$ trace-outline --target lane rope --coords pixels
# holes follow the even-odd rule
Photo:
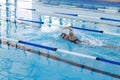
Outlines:
[[[72,27],[73,29],[83,30],[84,31],[98,32],[98,33],[103,33],[103,31],[99,31],[99,30],[93,30],[93,29],[85,29],[86,28]],[[44,23],[45,22],[33,21],[33,20],[17,19],[21,21],[26,21],[27,22],[39,23],[39,24],[47,24],[47,23]],[[53,25],[53,24],[48,24],[48,25]],[[60,26],[60,25],[56,25],[56,26]],[[62,26],[62,25],[61,26]]]
[[[25,10],[36,11],[36,9],[26,8],[16,7],[15,5],[15,9],[21,9]],[[10,6],[5,6],[4,4],[0,6],[1,7],[10,8]]]
[[[45,49],[48,50],[59,52],[72,55],[79,57],[82,57],[91,59],[101,61],[108,63],[115,64],[115,65],[119,65],[120,67],[120,62],[115,61],[107,59],[97,57],[84,54],[80,53],[73,52],[62,49],[61,49],[50,47],[43,45],[33,43],[25,41],[12,39],[10,38],[6,38],[0,37],[0,39],[4,39],[9,41],[13,41],[14,42],[23,44],[32,46]]]
[[[93,18],[98,20],[102,20],[111,21],[120,22],[120,20],[116,19],[109,18],[101,17],[94,17],[88,16],[77,14],[68,13],[58,12],[53,12],[56,14],[66,15],[70,16],[81,17],[91,18],[92,19]],[[36,11],[36,9],[32,9],[26,8],[15,7],[15,8],[28,10],[35,11]],[[4,6],[5,4],[1,5],[0,6],[8,7],[10,6]]]
[[[102,20],[107,20],[111,21],[120,22],[120,20],[107,18],[101,17],[94,17],[83,15],[77,14],[67,13],[57,12],[53,12],[53,14],[63,15],[70,16],[79,17],[83,18],[87,18],[96,19],[96,21],[99,20],[97,21]],[[22,8],[20,9],[29,10],[35,11],[35,13],[37,13],[40,14],[41,12],[41,11],[38,13],[38,11],[36,11],[36,9]],[[107,23],[103,22],[98,22],[101,23],[109,25],[112,25],[118,27],[120,26],[116,24]],[[92,22],[94,21],[89,21],[89,20],[87,21]],[[19,9],[21,8],[19,7],[18,7]],[[5,5],[4,3],[3,5]],[[17,8],[17,7],[16,6],[16,8]],[[44,12],[44,14],[45,14],[45,13]],[[48,15],[48,14],[47,13],[47,15]]]
[[[0,44],[1,43],[5,45],[9,46],[22,50],[37,54],[45,57],[48,58],[59,61],[65,63],[69,64],[73,66],[74,66],[88,70],[99,73],[101,74],[110,76],[116,78],[120,79],[120,75],[108,72],[98,69],[85,65],[71,61],[58,57],[54,55],[49,54],[38,51],[24,46],[20,44],[15,43],[6,41],[7,40],[0,40]]]
[[[30,20],[20,19],[16,19],[18,20],[28,22],[36,23],[40,24],[44,24],[44,22],[36,21]]]
[[[72,26],[73,29],[77,29],[77,30],[90,31],[90,32],[104,33],[104,34],[115,35],[115,36],[120,36],[120,34],[117,34],[117,33],[107,32],[107,31],[102,31],[102,30],[94,30],[94,29],[80,28],[80,27],[75,27],[75,26]],[[31,23],[36,23],[36,24],[54,25],[54,26],[59,26],[62,27],[63,25],[56,25],[56,24],[52,24],[52,23],[44,23],[44,22],[40,22],[40,21],[27,20],[27,19],[19,19],[19,18],[15,19],[20,21],[23,21],[23,22],[18,22],[17,21],[15,23],[22,23],[23,24],[29,25],[29,24],[24,23],[24,22],[31,22]],[[0,19],[2,20],[3,18],[5,18],[5,17],[1,17]],[[11,21],[11,20],[8,20],[8,21]],[[9,19],[9,16],[8,19]],[[13,21],[12,22],[13,22]],[[31,25],[31,24],[30,24]]]
[[[109,18],[101,17],[94,17],[83,15],[76,14],[68,13],[56,12],[53,13],[58,14],[70,16],[81,17],[82,17],[94,19],[98,20],[102,20],[111,21],[120,22],[120,20],[116,19]]]
[[[110,21],[120,22],[120,20],[116,19],[106,18],[102,17],[99,19],[103,20]]]
[[[108,32],[100,30],[96,30],[83,28],[72,26],[73,29],[77,29],[80,30],[93,32],[102,33],[113,35],[120,36],[120,34]],[[19,20],[29,22],[37,23],[42,24],[53,25],[55,24],[41,22],[37,21],[29,20],[21,19],[17,19]],[[61,25],[54,25],[57,26],[63,26]]]
[[[54,12],[55,14],[59,14],[71,16],[76,16],[77,18],[78,14],[77,14],[65,13],[58,12]]]
[[[72,26],[73,29],[77,29],[77,30],[90,31],[90,32],[104,33],[104,34],[115,35],[115,36],[120,36],[120,34],[117,34],[117,33],[107,32],[107,31],[102,31],[102,30],[94,30],[94,29],[80,28],[80,27],[75,27],[75,26]],[[23,21],[23,22],[15,22],[15,23],[22,23],[23,24],[29,25],[29,24],[24,23],[25,22],[37,23],[37,24],[54,25],[54,26],[59,26],[62,27],[63,25],[56,25],[56,24],[52,24],[52,23],[44,23],[44,22],[40,22],[40,21],[33,21],[34,20],[20,19],[19,18],[15,20]],[[2,20],[2,18],[5,18],[5,17],[1,17],[1,20]],[[7,20],[10,21],[10,20]],[[8,18],[9,19],[9,18]],[[31,25],[31,24],[30,24]]]

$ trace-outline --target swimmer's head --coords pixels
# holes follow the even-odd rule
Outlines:
[[[69,36],[67,34],[63,33],[60,35],[63,39],[68,39]]]

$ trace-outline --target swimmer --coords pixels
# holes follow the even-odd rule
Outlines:
[[[78,39],[75,35],[74,37],[74,33],[72,29],[72,26],[70,26],[62,28],[62,30],[68,29],[69,30],[69,34],[63,33],[60,35],[63,39],[68,40],[74,43],[79,44],[84,44],[84,43],[88,45],[90,45],[90,42],[89,41],[85,41]],[[120,48],[120,47],[109,45],[110,46],[106,45],[102,45],[101,47],[108,48],[116,50],[118,48]]]
[[[65,27],[61,30],[68,29],[69,30],[69,34],[63,33],[61,35],[62,38],[66,40],[68,40],[74,43],[81,43],[81,41],[75,36],[74,35],[73,31],[71,26],[67,26],[69,27]]]

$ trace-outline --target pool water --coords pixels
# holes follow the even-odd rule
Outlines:
[[[102,30],[112,33],[120,34],[120,28],[103,24],[99,24],[77,20],[65,18],[56,17],[54,16],[44,15],[35,14],[30,11],[20,10],[17,11],[21,13],[13,14],[12,10],[10,15],[10,12],[9,15],[5,15],[5,13],[8,14],[7,12],[10,11],[9,8],[7,11],[1,10],[1,17],[5,17],[1,19],[0,30],[0,34],[2,37],[6,37],[14,39],[22,40],[31,42],[44,45],[66,50],[79,53],[95,56],[112,60],[120,62],[120,47],[119,49],[120,43],[120,36],[113,35],[107,34],[103,34],[92,32],[83,31],[77,30],[74,29],[74,34],[80,39],[84,39],[90,42],[91,43],[90,45],[84,44],[78,44],[80,45],[65,40],[60,37],[61,31],[61,27],[63,26],[55,26],[61,24],[66,26],[71,25],[89,29]],[[54,58],[45,57],[41,55],[34,54],[34,53],[23,50],[17,49],[13,47],[2,44],[0,46],[0,62],[1,60],[0,67],[0,80],[51,80],[49,79],[56,80],[107,80],[119,80],[120,78],[117,78],[109,75],[98,73],[93,70],[88,70],[84,68],[78,67],[69,63],[61,62],[63,61],[52,59]],[[28,47],[35,50],[46,53],[46,54],[53,55],[59,58],[73,62],[91,67],[102,71],[120,76],[120,67],[119,65],[115,65],[108,63],[93,60],[76,56],[70,55],[63,53],[50,51],[30,46],[25,45],[23,46]],[[46,23],[51,23],[55,25],[42,24],[44,25],[32,23],[27,22],[21,23],[14,23],[6,21],[7,17],[9,17],[12,21],[17,15],[17,18],[20,18],[33,20],[33,16],[31,15],[35,15],[37,16],[39,15],[39,21],[42,21]],[[100,45],[108,45],[117,46],[118,48],[113,49],[109,48],[105,48]],[[38,19],[34,19],[34,21],[38,21]],[[25,14],[26,12],[30,14]]]

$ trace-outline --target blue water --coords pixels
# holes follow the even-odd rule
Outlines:
[[[11,23],[12,22],[2,21],[5,20],[7,16],[8,18],[9,16],[11,20],[17,16],[19,18],[24,17],[24,19],[28,19],[38,21],[38,19],[34,19],[35,15],[38,16],[38,14],[32,14],[31,11],[19,10],[18,10],[16,15],[12,11],[8,9],[7,11],[1,10],[1,16],[5,15],[4,16],[5,18],[2,18],[1,24],[0,27],[0,35],[4,37],[7,37],[20,40],[23,40],[35,43],[44,45],[58,48],[74,52],[76,52],[89,55],[96,56],[120,62],[120,49],[115,49],[105,48],[100,46],[98,46],[102,44],[107,45],[120,46],[120,36],[105,34],[96,33],[84,31],[74,30],[75,35],[79,38],[84,38],[92,43],[90,44],[92,45],[88,45],[82,44],[80,45],[72,43],[68,41],[64,40],[60,37],[61,31],[59,26],[52,25],[48,25],[44,24],[45,25],[35,24],[25,22],[25,24]],[[120,79],[116,78],[106,75],[94,72],[94,71],[87,70],[83,68],[78,67],[65,63],[48,58],[41,55],[39,55],[22,50],[17,49],[12,47],[1,44],[0,47],[0,80],[118,80]],[[120,66],[107,63],[93,60],[89,59],[66,54],[65,53],[61,53],[50,51],[43,49],[41,49],[34,47],[24,45],[24,46],[47,53],[48,54],[54,55],[63,59],[82,64],[98,69],[104,71],[115,74],[120,75]],[[52,23],[57,25],[60,24],[68,26],[66,25],[71,25],[83,28],[87,28],[91,29],[102,30],[114,33],[120,34],[120,28],[118,27],[111,26],[100,24],[93,23],[70,19],[65,18],[61,18],[53,16],[45,15],[39,15],[39,20],[44,22],[47,23]],[[11,13],[10,12],[8,16],[8,11],[12,12]],[[30,25],[25,25],[27,24],[32,24]],[[25,13],[29,13],[30,14],[25,14]]]

